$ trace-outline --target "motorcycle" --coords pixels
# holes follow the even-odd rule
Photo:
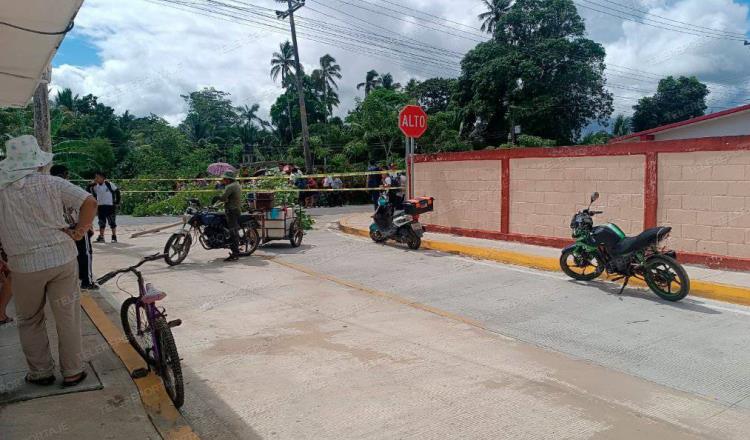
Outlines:
[[[168,239],[164,249],[165,261],[171,266],[176,266],[183,262],[188,255],[192,245],[197,240],[205,250],[231,249],[231,235],[224,213],[218,211],[217,206],[202,207],[200,202],[196,199],[190,199],[186,210],[183,216],[183,226]],[[239,239],[240,256],[249,256],[258,248],[259,240],[256,221],[252,216],[243,214],[240,218]]]
[[[405,243],[410,249],[417,250],[421,245],[421,239],[424,234],[424,229],[419,222],[419,215],[433,210],[433,198],[425,197],[404,202],[401,211],[395,211],[395,205],[389,200],[388,192],[384,191],[379,197],[377,210],[372,217],[374,221],[371,225],[369,231],[370,238],[377,243],[383,243],[390,239],[400,243]]]
[[[576,280],[589,281],[596,279],[605,271],[615,277],[614,281],[625,279],[620,294],[625,290],[630,278],[642,279],[654,293],[664,300],[676,302],[687,296],[690,290],[690,279],[684,268],[676,259],[676,252],[660,245],[667,238],[673,228],[664,226],[648,229],[635,237],[627,237],[619,227],[613,223],[595,226],[592,219],[597,215],[603,214],[603,211],[592,211],[591,206],[599,197],[599,192],[594,192],[591,197],[589,207],[575,214],[570,225],[575,243],[562,250],[560,265],[565,274]]]

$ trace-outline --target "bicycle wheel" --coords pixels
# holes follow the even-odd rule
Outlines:
[[[164,317],[159,317],[155,322],[156,337],[159,344],[159,357],[158,368],[159,376],[161,377],[168,395],[173,402],[176,408],[180,408],[184,403],[184,386],[180,360],[171,330]]]
[[[146,308],[140,303],[139,298],[132,297],[125,300],[122,305],[120,311],[122,326],[125,334],[129,342],[142,358],[151,365],[155,365],[155,361],[153,347],[153,338],[149,322]]]

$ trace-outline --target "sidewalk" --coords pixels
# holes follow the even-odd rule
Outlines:
[[[0,437],[4,440],[53,438],[86,439],[124,438],[139,439],[161,439],[142,405],[139,392],[125,367],[86,313],[82,313],[83,353],[89,377],[79,386],[67,389],[60,387],[61,376],[57,373],[58,383],[47,388],[24,383],[26,367],[15,324],[11,324],[0,327],[0,424]],[[50,343],[56,358],[57,341],[52,331]],[[48,328],[54,328],[51,312],[47,306]],[[15,316],[11,301],[10,316]]]
[[[439,233],[432,233],[428,231],[422,239],[422,248],[510,264],[550,271],[560,271],[559,264],[560,249],[498,240],[479,239]],[[700,266],[685,265],[691,280],[691,295],[744,305],[750,305],[750,273],[737,271],[713,269]],[[360,236],[369,237],[369,227],[372,221],[369,213],[361,213],[345,217],[339,223],[339,227],[342,232]]]

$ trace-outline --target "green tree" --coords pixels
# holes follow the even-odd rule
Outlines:
[[[633,108],[635,110],[632,120],[632,128],[637,132],[668,124],[679,122],[704,115],[707,108],[706,99],[709,93],[708,87],[695,77],[688,77],[682,76],[676,79],[670,76],[659,81],[655,96],[641,98]]]
[[[379,88],[372,91],[358,106],[354,111],[350,113],[346,120],[352,128],[353,136],[362,140],[370,148],[370,160],[394,160],[398,156],[394,156],[395,147],[403,145],[403,135],[400,131],[397,123],[399,110],[410,101],[408,95],[396,91]]]
[[[487,10],[486,12],[479,14],[478,19],[482,21],[481,30],[490,34],[493,34],[498,24],[502,18],[509,10],[512,4],[512,0],[482,0]]]
[[[328,111],[327,117],[332,116],[334,107],[338,105],[338,96],[333,90],[338,88],[337,80],[342,78],[341,69],[340,65],[337,64],[335,58],[328,54],[327,54],[320,58],[320,73],[323,83],[324,93],[323,100]]]
[[[379,87],[389,90],[393,90],[397,91],[401,89],[401,84],[396,82],[395,81],[391,73],[387,73],[381,77]]]
[[[612,136],[617,137],[625,136],[632,133],[632,118],[621,114],[618,114],[613,123]]]
[[[452,96],[455,92],[457,84],[456,79],[431,78],[415,86],[413,92],[409,94],[416,99],[419,104],[423,107],[428,114],[436,113],[446,111],[451,101]]]
[[[239,121],[239,117],[230,99],[230,94],[213,88],[204,88],[203,90],[192,92],[187,95],[181,95],[188,107],[188,112],[186,118],[180,126],[194,142],[215,143],[223,149],[227,148],[232,139],[234,128]]]
[[[455,97],[456,104],[464,108],[464,121],[474,143],[481,145],[506,143],[511,125],[520,125],[524,133],[555,140],[559,144],[571,143],[580,136],[581,131],[590,121],[606,122],[613,109],[611,94],[605,90],[604,64],[605,52],[602,46],[585,37],[585,26],[572,0],[516,0],[495,26],[494,40],[480,44],[466,55],[462,62],[462,74],[458,81]]]
[[[370,93],[370,92],[377,88],[381,83],[381,79],[379,74],[376,70],[372,70],[367,72],[365,81],[357,85],[357,90],[364,88],[365,92],[365,99]]]
[[[288,82],[292,81],[295,70],[295,63],[293,47],[289,41],[280,44],[280,48],[279,52],[274,52],[272,56],[271,65],[271,78],[275,81],[281,76],[282,86],[287,87]]]

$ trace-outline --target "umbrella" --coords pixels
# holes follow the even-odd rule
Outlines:
[[[235,172],[236,170],[232,165],[225,163],[214,163],[208,166],[207,170],[210,174],[215,176],[219,176],[228,171]]]

